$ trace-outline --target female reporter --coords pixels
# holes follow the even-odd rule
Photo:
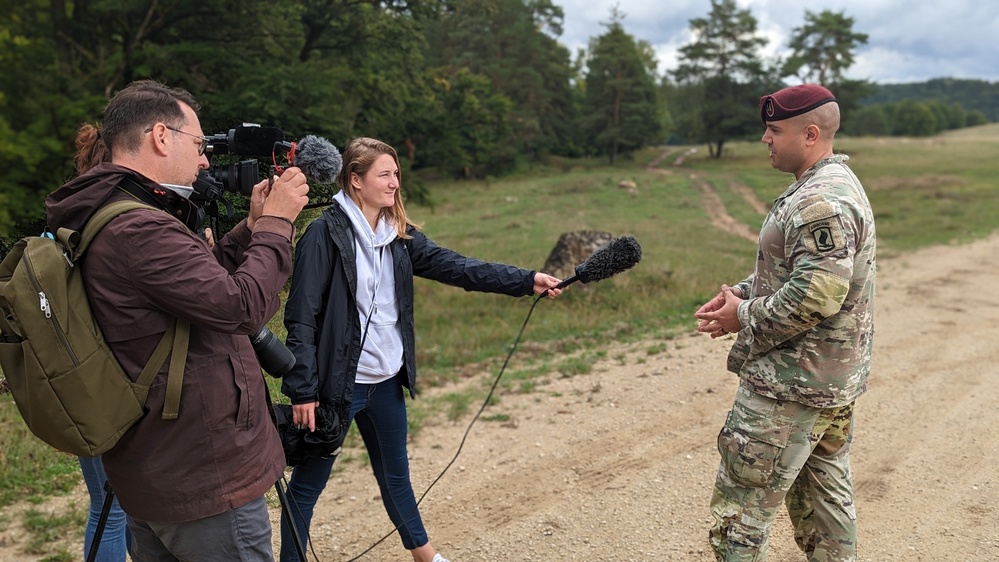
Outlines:
[[[521,296],[548,292],[552,298],[561,294],[556,277],[501,264],[483,262],[436,245],[411,222],[403,207],[399,161],[395,150],[385,143],[368,137],[352,140],[343,155],[344,166],[336,179],[340,189],[330,207],[308,227],[297,244],[294,270],[284,320],[288,333],[287,344],[296,356],[296,365],[283,379],[282,392],[291,399],[294,422],[315,430],[317,405],[331,405],[339,417],[342,436],[354,419],[366,446],[386,511],[415,562],[447,562],[430,543],[419,512],[410,479],[407,449],[407,423],[404,388],[415,398],[416,371],[413,308],[413,275],[475,291]],[[328,480],[336,456],[308,459],[294,468],[288,488],[298,534],[305,542],[315,505]],[[288,521],[282,516],[281,562],[298,561]]]

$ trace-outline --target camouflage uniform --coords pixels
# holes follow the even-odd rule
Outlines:
[[[873,213],[860,182],[845,163],[846,155],[835,155],[813,165],[776,200],[760,231],[758,261],[754,275],[736,285],[745,299],[737,309],[742,328],[728,357],[728,369],[740,375],[740,386],[735,403],[718,438],[721,461],[711,505],[715,523],[709,535],[718,561],[765,561],[768,531],[783,501],[787,506],[799,545],[812,561],[855,561],[856,523],[849,458],[854,400],[866,390],[872,351],[876,246]]]

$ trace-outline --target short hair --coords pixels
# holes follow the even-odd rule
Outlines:
[[[414,225],[406,214],[401,194],[401,183],[402,171],[396,150],[385,142],[370,137],[360,137],[352,140],[343,153],[343,165],[336,179],[337,184],[360,208],[361,202],[359,197],[350,187],[351,174],[356,174],[363,177],[370,169],[376,159],[385,154],[392,156],[399,171],[400,190],[396,190],[393,207],[381,209],[380,216],[388,219],[395,226],[399,238],[410,238],[406,233],[407,226]]]
[[[824,132],[828,133],[831,140],[840,127],[841,119],[840,109],[838,103],[833,102],[822,105],[813,110],[813,117],[812,121]]]
[[[147,128],[158,122],[163,122],[175,127],[183,126],[185,120],[184,113],[178,102],[184,103],[197,112],[200,107],[193,96],[185,90],[178,88],[171,88],[161,83],[151,80],[140,80],[131,83],[112,98],[106,107],[101,128],[101,136],[111,156],[121,151],[135,152],[141,144],[141,137]]]

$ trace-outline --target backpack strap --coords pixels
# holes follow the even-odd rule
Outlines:
[[[161,419],[177,419],[179,412],[179,406],[190,335],[190,324],[187,319],[177,318],[175,327],[173,348],[168,376],[166,393],[163,411]]]
[[[164,363],[169,352],[171,358],[167,381],[167,390],[161,419],[177,419],[184,372],[189,345],[190,323],[187,319],[176,318],[172,327],[165,332],[136,382],[139,389],[137,395],[141,402],[145,403],[150,385]],[[82,237],[79,233],[61,227],[56,235],[72,252],[71,260],[74,264],[87,248],[102,228],[115,217],[126,212],[137,209],[160,210],[143,202],[132,200],[124,200],[111,203],[100,208],[88,221],[83,230]]]
[[[164,334],[147,363],[140,374],[135,384],[138,389],[136,393],[141,403],[145,403],[150,385],[169,355],[171,359],[168,373],[166,394],[161,419],[177,419],[179,412],[179,405],[190,335],[190,323],[187,319],[177,318],[171,327]]]
[[[108,204],[100,208],[87,222],[81,235],[65,228],[58,229],[57,236],[68,247],[72,249],[72,254],[71,258],[74,263],[80,257],[103,227],[111,220],[119,215],[132,210],[141,209],[159,210],[147,204],[133,200],[123,200]]]

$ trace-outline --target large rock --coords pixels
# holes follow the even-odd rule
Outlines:
[[[636,182],[629,180],[623,180],[618,183],[618,188],[624,190],[633,196],[637,196],[638,192]]]
[[[584,230],[565,233],[561,235],[545,263],[542,272],[564,279],[574,275],[576,266],[582,263],[597,250],[607,245],[613,240],[613,236],[608,232]]]

